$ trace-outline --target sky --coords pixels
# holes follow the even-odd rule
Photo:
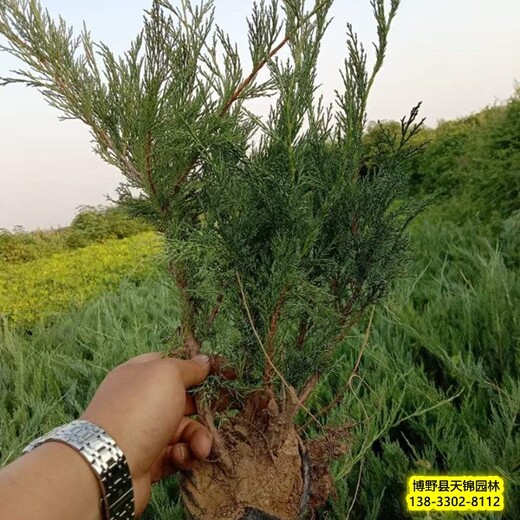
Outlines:
[[[440,120],[461,117],[478,111],[488,105],[506,100],[513,93],[515,81],[520,81],[520,2],[516,0],[403,0],[391,34],[387,59],[374,87],[369,105],[369,120],[400,119],[419,101],[423,102],[422,114],[430,127]],[[88,130],[78,121],[58,121],[59,112],[47,105],[39,92],[18,85],[0,88],[0,228],[10,229],[19,224],[27,230],[55,228],[69,224],[80,206],[103,204],[123,179],[115,168],[107,165],[93,153]],[[150,6],[152,0],[40,0],[53,15],[62,15],[67,22],[79,29],[85,21],[95,40],[102,41],[118,53],[124,52],[141,27],[143,10]],[[318,77],[326,100],[333,100],[333,90],[340,87],[339,70],[345,57],[345,23],[351,22],[368,48],[375,35],[369,0],[336,0],[332,13],[334,19],[324,42]],[[217,21],[247,54],[246,19],[254,0],[215,0]],[[15,59],[0,52],[0,77],[21,66]]]

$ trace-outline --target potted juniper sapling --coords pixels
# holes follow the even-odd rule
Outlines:
[[[341,395],[313,414],[305,404],[321,380],[333,369],[335,354],[370,307],[385,297],[392,281],[403,271],[408,245],[406,227],[419,209],[407,197],[405,160],[410,154],[409,138],[419,129],[416,110],[401,126],[401,135],[389,134],[366,168],[363,141],[368,96],[384,58],[390,26],[400,1],[370,0],[378,37],[373,68],[367,66],[367,54],[351,26],[347,25],[343,87],[330,107],[322,101],[316,81],[317,63],[333,0],[316,1],[310,8],[305,0],[276,0],[256,2],[247,24],[251,67],[243,67],[238,54],[245,55],[214,22],[212,2],[154,0],[144,19],[144,27],[123,56],[117,58],[106,45],[94,43],[86,28],[77,37],[62,19],[55,22],[36,0],[0,0],[0,31],[7,43],[3,48],[28,66],[3,83],[21,82],[35,88],[67,118],[80,119],[90,128],[97,154],[122,172],[127,182],[119,188],[121,203],[151,220],[165,237],[172,286],[180,303],[180,326],[173,332],[171,350],[189,358],[201,352],[213,354],[214,373],[196,393],[200,418],[214,434],[213,457],[182,477],[183,504],[192,518],[202,520],[272,519],[295,520],[324,503],[331,492],[330,461],[348,450],[347,426],[331,426],[327,419]],[[272,100],[268,116],[253,113],[249,101],[263,96]]]

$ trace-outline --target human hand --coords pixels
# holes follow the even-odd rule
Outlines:
[[[160,354],[145,354],[120,365],[106,377],[81,418],[98,425],[112,436],[127,458],[133,480],[136,514],[141,515],[150,500],[152,484],[180,470],[188,470],[196,460],[203,460],[210,454],[212,441],[209,431],[199,423],[189,417],[197,413],[194,398],[187,394],[186,390],[201,383],[209,375],[210,363],[207,356],[198,356],[190,361],[171,358],[162,358]]]

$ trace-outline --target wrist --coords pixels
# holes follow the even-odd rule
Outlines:
[[[21,457],[2,471],[0,490],[0,501],[2,505],[2,512],[8,518],[32,518],[42,520],[57,520],[73,518],[84,520],[103,520],[101,506],[101,492],[97,479],[88,465],[73,449],[61,443],[50,442]]]
[[[102,491],[98,479],[85,459],[84,459],[71,447],[63,443],[54,441],[50,441],[25,456],[36,455],[40,450],[41,460],[47,462],[47,475],[51,467],[54,472],[55,464],[59,464],[59,471],[78,486],[77,489],[81,494],[81,508],[77,508],[78,511],[82,510],[86,513],[85,518],[90,518],[98,520],[104,520],[102,505]],[[78,500],[77,492],[70,483],[67,487],[67,497],[66,502],[70,503],[73,500]]]

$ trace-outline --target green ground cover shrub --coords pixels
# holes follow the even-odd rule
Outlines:
[[[346,462],[338,467],[338,475],[347,475],[347,484],[340,490],[340,498],[333,508],[332,518],[349,518],[409,518],[404,511],[403,499],[407,478],[412,474],[500,474],[507,482],[506,515],[467,515],[467,519],[488,518],[520,518],[520,310],[520,272],[507,268],[499,249],[476,233],[477,227],[469,224],[463,227],[424,220],[414,226],[414,243],[417,254],[413,277],[400,283],[392,298],[375,320],[370,343],[352,387],[347,390],[338,414],[348,414],[356,421],[364,421],[353,436],[353,450]],[[325,402],[350,376],[362,340],[360,331],[357,339],[345,345],[344,360],[338,371],[339,377],[326,383],[317,399]],[[356,503],[351,505],[360,474],[361,483]],[[460,518],[465,516],[450,514],[447,518]]]
[[[4,263],[0,269],[0,317],[4,316],[12,326],[30,326],[35,322],[78,305],[104,292],[116,289],[124,278],[139,280],[151,275],[158,269],[156,256],[161,250],[161,241],[155,233],[150,232],[119,240],[113,240],[80,249],[58,253],[20,264],[16,263]]]
[[[329,425],[352,421],[352,453],[333,467],[339,494],[318,514],[321,519],[412,519],[404,510],[405,481],[412,474],[486,472],[502,474],[507,483],[507,512],[502,518],[520,518],[520,435],[518,424],[520,409],[520,312],[517,304],[520,297],[519,270],[506,266],[502,253],[470,224],[461,228],[449,222],[436,222],[429,218],[414,225],[413,240],[416,256],[409,278],[400,282],[389,303],[374,316],[373,324],[359,369],[348,385],[369,325],[363,322],[347,339],[337,358],[335,370],[321,385],[309,406],[317,416],[340,389],[343,397],[329,420]],[[137,353],[169,349],[169,335],[178,324],[178,303],[171,298],[170,281],[159,276],[137,285],[123,281],[119,289],[58,317],[53,323],[33,326],[32,336],[5,326],[0,338],[0,463],[11,461],[30,439],[79,414],[108,370]],[[177,482],[174,478],[155,489],[154,499],[144,519],[166,518],[176,520],[183,518],[181,505],[174,499]],[[467,515],[468,520],[494,519],[499,515]],[[464,518],[451,513],[450,519]]]

